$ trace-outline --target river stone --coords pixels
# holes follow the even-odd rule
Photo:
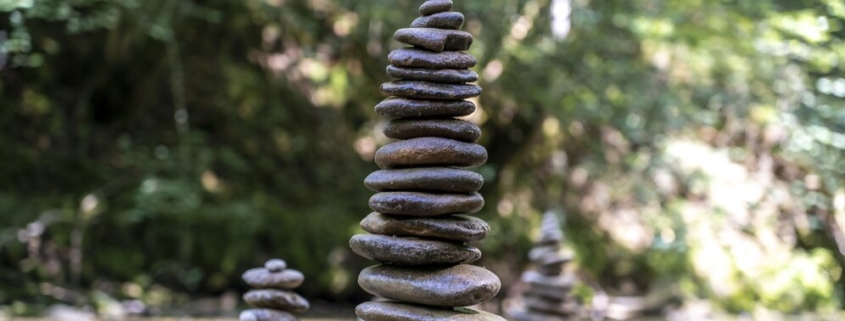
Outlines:
[[[478,74],[473,71],[466,69],[437,69],[415,68],[405,68],[388,65],[387,69],[387,74],[391,77],[407,80],[411,80],[426,81],[438,83],[461,83],[474,82],[478,80]]]
[[[482,91],[480,86],[472,84],[441,84],[422,81],[400,80],[384,83],[380,87],[381,93],[388,96],[393,96],[416,99],[445,100],[455,100],[469,98],[479,96]]]
[[[460,215],[454,215],[431,218],[407,217],[389,215],[375,212],[370,214],[360,222],[361,229],[374,234],[430,238],[464,242],[478,241],[484,239],[488,235],[490,228],[485,221],[475,217]]]
[[[397,191],[395,192],[384,192],[378,193],[372,196],[369,201],[369,205],[373,211],[388,214],[418,216],[435,216],[448,214],[473,213],[480,211],[484,204],[484,199],[480,194],[475,192],[467,194],[436,194],[417,192],[409,192]]]
[[[394,34],[394,39],[399,42],[421,48],[436,52],[449,51],[464,51],[469,49],[473,42],[473,38],[471,34],[464,31],[443,29],[431,28],[403,28],[398,30]]]
[[[441,241],[397,237],[382,235],[360,234],[352,237],[350,241],[350,246],[355,253],[368,259],[383,263],[403,265],[455,264],[474,262],[482,256],[480,250],[474,247]]]
[[[557,315],[550,315],[537,312],[527,311],[520,311],[516,312],[511,312],[511,319],[514,321],[575,321],[579,320],[577,316],[565,317]]]
[[[421,15],[425,16],[437,13],[451,10],[453,4],[452,0],[429,0],[424,3],[419,7],[419,11]]]
[[[251,309],[240,312],[239,321],[299,321],[296,317],[291,314],[286,312],[267,309]]]
[[[443,307],[460,307],[473,305],[490,300],[499,292],[501,284],[497,276],[484,268],[463,264],[448,267],[405,267],[385,265],[372,266],[364,269],[359,275],[358,282],[363,289],[372,294],[395,300],[411,303]]]
[[[540,273],[544,275],[551,276],[558,276],[563,274],[563,268],[564,264],[562,261],[561,263],[549,264],[543,264],[537,265],[535,269]]]
[[[571,316],[576,314],[578,310],[577,302],[571,299],[570,300],[558,301],[544,300],[529,296],[525,296],[524,299],[524,303],[528,310],[540,311],[563,316]]]
[[[552,244],[548,245],[537,246],[531,249],[528,254],[529,261],[537,261],[541,260],[545,256],[557,254],[560,250],[560,244]]]
[[[463,14],[459,12],[440,12],[442,13],[437,13],[427,16],[417,18],[411,23],[411,27],[420,28],[433,28],[457,30],[461,28],[465,19]]]
[[[421,168],[409,168],[403,169],[381,170],[372,173],[364,179],[365,186],[374,191],[428,191],[461,192],[466,193],[478,191],[482,187],[484,180],[480,174],[471,171],[460,169],[444,167],[425,167]]]
[[[268,271],[276,273],[276,272],[280,272],[286,269],[287,267],[286,263],[284,260],[278,259],[271,259],[266,262],[264,266]]]
[[[562,301],[570,298],[570,291],[567,289],[540,289],[532,287],[525,290],[524,296],[531,296],[535,297],[544,298],[550,300]]]
[[[289,269],[279,272],[271,272],[265,268],[257,268],[246,271],[242,276],[243,280],[252,287],[261,289],[264,288],[273,288],[292,289],[301,285],[304,280],[303,274],[297,270]]]
[[[559,253],[553,252],[543,256],[533,261],[535,263],[541,265],[555,265],[559,266],[569,262],[573,259],[571,255],[564,255]]]
[[[439,166],[473,167],[484,164],[487,159],[487,151],[482,145],[435,137],[423,137],[393,142],[382,147],[377,150],[374,158],[376,163],[380,168],[385,169],[408,167]]]
[[[260,308],[273,309],[287,311],[295,313],[304,313],[310,308],[308,301],[299,295],[290,291],[267,289],[261,290],[252,290],[246,293],[243,298],[248,304]]]
[[[464,100],[452,101],[435,101],[415,100],[396,97],[392,97],[384,100],[375,106],[375,112],[383,116],[393,118],[432,117],[457,117],[471,115],[475,110],[475,106],[472,102]]]
[[[422,137],[439,137],[452,139],[469,142],[473,142],[480,138],[482,133],[480,128],[476,125],[468,121],[450,118],[444,119],[405,119],[388,121],[383,131],[387,137],[395,139],[408,139]]]
[[[421,49],[413,48],[402,48],[394,50],[388,55],[388,59],[391,64],[398,67],[439,69],[467,69],[473,67],[477,64],[477,59],[471,55],[467,53],[459,51],[446,51],[437,53]]]
[[[490,313],[464,308],[458,308],[446,309],[393,302],[366,302],[356,306],[356,315],[360,318],[367,321],[506,321],[501,317]]]
[[[547,230],[541,228],[541,238],[538,244],[556,244],[561,242],[563,238],[563,233],[561,229],[555,226]]]
[[[532,291],[542,296],[555,297],[555,292],[565,292],[573,287],[576,281],[574,277],[569,275],[553,276],[549,276],[543,275],[536,271],[527,271],[521,275],[521,280],[529,285]]]

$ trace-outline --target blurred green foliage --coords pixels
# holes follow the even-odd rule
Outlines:
[[[181,302],[171,295],[216,295],[242,285],[238,274],[270,257],[283,257],[306,274],[306,295],[344,301],[367,298],[356,285],[357,270],[370,263],[352,254],[345,245],[368,210],[362,179],[377,167],[371,161],[374,149],[388,141],[377,131],[381,120],[371,110],[378,101],[388,51],[400,45],[391,40],[392,32],[411,23],[420,1],[274,0],[0,0],[0,214],[0,305],[86,301],[85,288],[154,303]],[[552,208],[567,213],[567,234],[587,283],[618,295],[645,294],[667,284],[682,299],[706,298],[729,311],[831,309],[845,302],[845,225],[845,81],[841,63],[845,58],[845,6],[840,0],[676,1],[572,0],[571,33],[563,40],[552,35],[551,0],[465,0],[455,4],[468,17],[464,28],[477,38],[472,48],[484,93],[471,120],[481,123],[490,162],[477,170],[488,179],[483,192],[488,204],[480,215],[491,223],[494,233],[480,245],[486,256],[481,263],[499,274],[507,290],[522,268],[541,213]],[[731,187],[737,172],[750,178],[740,182],[760,195],[722,202],[718,191]]]

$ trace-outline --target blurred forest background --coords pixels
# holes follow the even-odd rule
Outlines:
[[[153,311],[167,311],[207,298],[236,298],[245,288],[239,274],[271,257],[282,257],[307,276],[301,292],[314,302],[353,303],[370,299],[356,284],[357,271],[372,263],[351,253],[347,244],[368,210],[363,178],[375,169],[373,151],[387,142],[373,108],[382,98],[378,85],[390,80],[384,72],[394,30],[410,25],[422,0],[0,0],[0,315],[33,315],[56,303],[100,308],[125,299]],[[464,28],[476,37],[472,50],[484,92],[470,120],[481,124],[490,162],[477,170],[488,180],[482,192],[488,203],[479,216],[489,221],[494,232],[480,246],[485,255],[479,263],[497,273],[505,285],[498,299],[505,298],[523,270],[542,212],[555,211],[564,215],[567,239],[589,293],[644,297],[657,306],[703,306],[731,313],[835,311],[845,304],[845,61],[845,2],[838,0],[571,0],[457,0],[454,8],[468,16]]]

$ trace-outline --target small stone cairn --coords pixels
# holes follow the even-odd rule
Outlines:
[[[309,308],[309,302],[301,296],[291,291],[301,285],[304,280],[303,274],[296,270],[288,269],[285,261],[278,259],[271,259],[261,268],[250,269],[243,274],[242,278],[253,289],[247,292],[243,298],[250,305],[257,308],[243,311],[240,315],[240,321],[295,321],[299,320],[290,313],[305,313]]]
[[[464,215],[477,212],[485,205],[482,196],[477,192],[484,183],[482,176],[466,169],[484,164],[487,159],[486,148],[474,143],[481,135],[481,129],[470,122],[453,118],[471,114],[476,108],[473,103],[464,99],[481,95],[481,87],[469,83],[477,81],[479,75],[468,69],[476,66],[477,60],[466,52],[473,41],[472,35],[459,30],[465,21],[462,13],[451,12],[452,0],[428,0],[419,9],[422,16],[413,21],[410,27],[395,31],[394,39],[410,46],[392,51],[388,57],[387,75],[400,79],[383,84],[380,89],[388,98],[375,107],[376,112],[391,119],[384,128],[385,136],[398,140],[378,149],[374,160],[381,169],[366,177],[365,186],[377,192],[368,202],[373,212],[360,223],[362,229],[373,234],[360,234],[352,237],[349,244],[354,252],[382,264],[364,269],[359,275],[358,284],[368,292],[392,301],[371,301],[358,305],[356,315],[364,321],[472,321],[505,320],[499,316],[466,308],[490,300],[499,292],[501,285],[497,276],[486,269],[468,264],[479,259],[482,252],[466,243],[485,239],[490,227],[480,218]]]
[[[514,321],[563,321],[578,320],[581,312],[578,303],[570,293],[577,279],[572,275],[564,273],[564,268],[572,259],[572,255],[565,255],[560,253],[563,236],[558,217],[554,212],[547,212],[543,218],[540,229],[541,236],[539,241],[529,253],[529,259],[535,265],[535,269],[527,271],[521,276],[521,280],[526,284],[528,288],[523,297],[525,311],[512,311],[511,316]]]

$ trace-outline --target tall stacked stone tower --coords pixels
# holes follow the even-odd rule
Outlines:
[[[478,212],[485,203],[478,191],[484,182],[482,176],[466,169],[486,163],[487,155],[485,148],[474,143],[481,135],[480,128],[472,123],[454,118],[471,114],[476,106],[465,99],[481,95],[481,87],[469,83],[477,81],[478,75],[469,69],[476,65],[476,59],[465,52],[473,42],[471,34],[459,30],[465,20],[460,12],[451,12],[452,0],[428,0],[419,8],[421,16],[412,22],[411,27],[398,30],[393,39],[410,46],[390,52],[387,74],[397,80],[381,85],[381,92],[390,97],[375,107],[376,112],[391,119],[384,129],[385,136],[397,140],[376,151],[375,160],[380,169],[366,178],[364,185],[377,192],[368,203],[374,212],[361,221],[361,227],[370,234],[355,235],[349,242],[353,252],[382,264],[364,269],[359,276],[359,285],[368,292],[392,301],[363,303],[356,308],[357,317],[366,321],[463,320],[470,321],[505,320],[496,315],[464,308],[484,302],[494,297],[500,289],[500,279],[487,269],[467,264],[480,259],[481,251],[466,243],[485,239],[490,227],[481,219],[465,215]]]
[[[558,217],[555,213],[549,212],[544,215],[540,228],[541,236],[534,248],[529,253],[529,259],[534,263],[535,269],[524,272],[521,279],[528,287],[523,298],[525,307],[524,311],[517,311],[510,313],[513,320],[518,321],[565,321],[578,320],[580,313],[579,304],[571,294],[572,288],[576,281],[575,276],[564,273],[565,265],[572,261],[571,255],[565,255],[560,253],[563,236]]]

